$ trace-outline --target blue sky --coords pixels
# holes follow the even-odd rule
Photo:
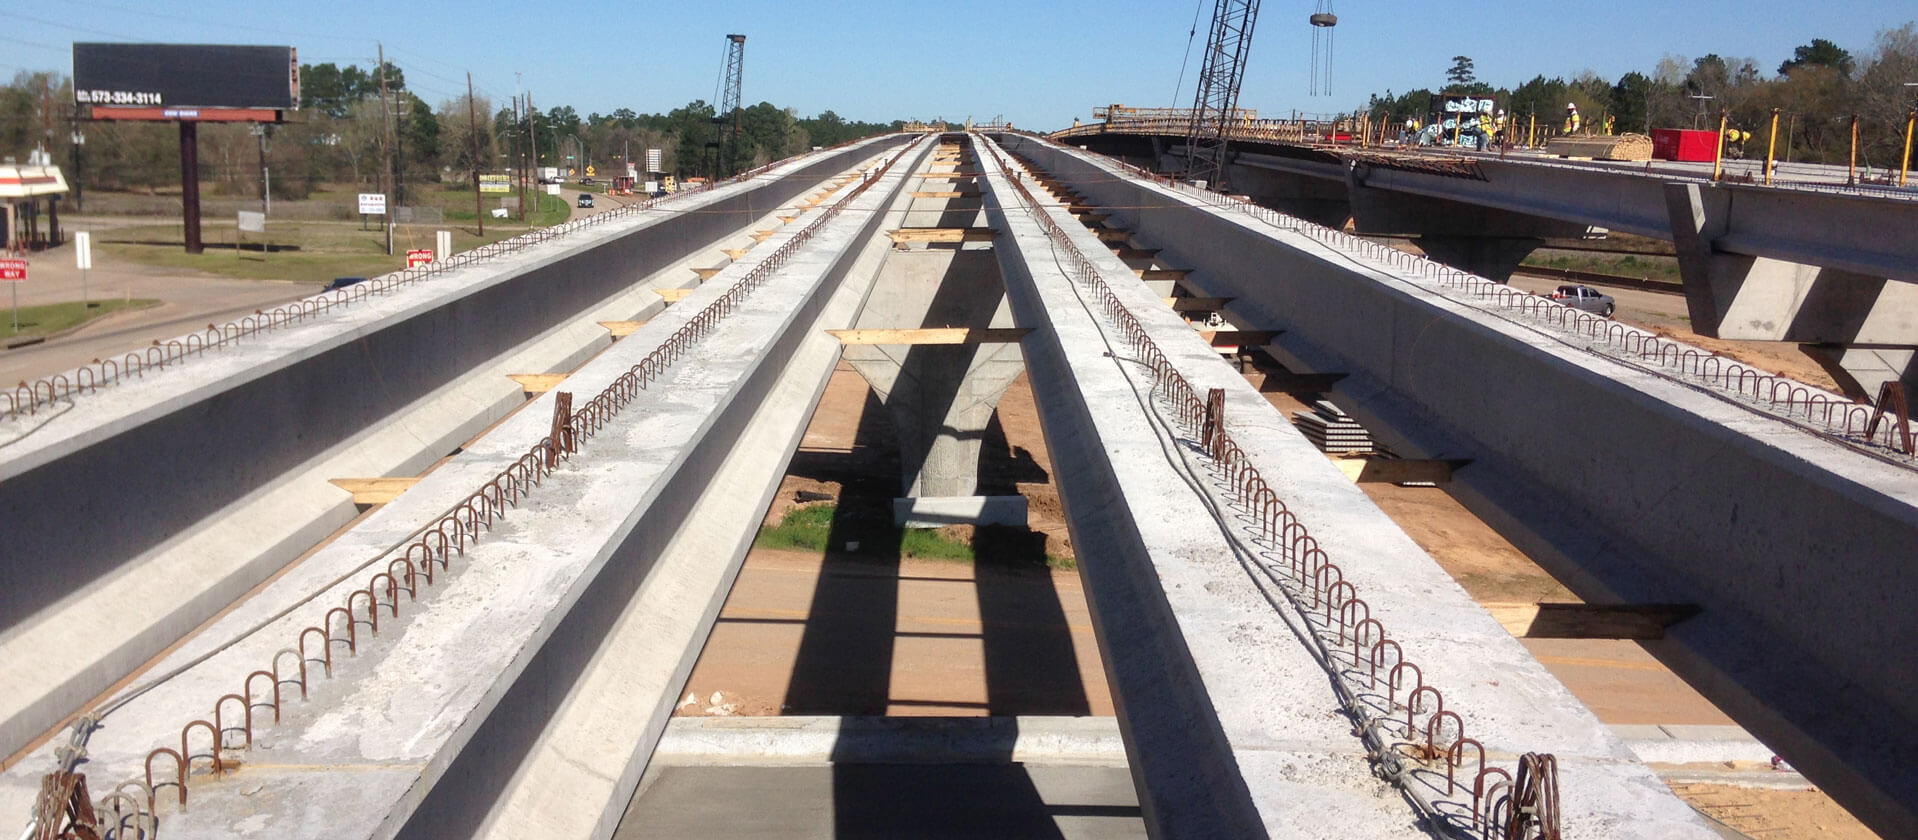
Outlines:
[[[0,75],[27,69],[69,70],[73,40],[292,44],[304,61],[371,64],[380,41],[417,92],[435,103],[463,91],[466,70],[483,91],[503,101],[520,81],[541,108],[570,103],[582,114],[625,107],[654,112],[714,96],[727,32],[747,34],[745,99],[794,107],[807,116],[828,109],[856,119],[1005,117],[1025,127],[1058,127],[1102,104],[1171,105],[1195,11],[1203,2],[1199,49],[1214,0],[946,0],[942,2],[738,0],[536,3],[229,0],[0,0]],[[1564,7],[1552,2],[1331,2],[1338,16],[1332,97],[1307,96],[1312,0],[1263,0],[1241,103],[1269,115],[1337,112],[1362,105],[1368,93],[1439,85],[1453,54],[1472,56],[1482,80],[1510,86],[1538,74],[1568,76],[1589,69],[1611,78],[1634,69],[1649,73],[1662,54],[1752,57],[1769,73],[1798,45],[1822,36],[1862,56],[1877,32],[1918,18],[1918,4],[1905,0],[1838,2],[1615,0]],[[1196,65],[1187,68],[1177,104],[1190,104]]]

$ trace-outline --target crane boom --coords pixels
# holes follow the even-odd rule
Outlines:
[[[1231,122],[1237,115],[1237,104],[1260,0],[1217,0],[1198,83],[1187,140],[1188,179],[1204,180],[1211,189],[1222,190],[1224,186],[1228,130]]]

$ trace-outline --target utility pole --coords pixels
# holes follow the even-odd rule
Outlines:
[[[476,202],[476,216],[479,228],[479,237],[484,238],[484,221],[485,215],[483,199],[480,192],[480,137],[477,130],[476,105],[470,71],[467,74],[469,114],[469,122],[472,144],[472,180]]]
[[[540,162],[537,147],[536,123],[537,113],[533,106],[530,91],[527,94],[527,123],[529,150],[534,177],[532,197],[535,208],[539,202],[543,188],[540,184],[537,175]]]
[[[390,256],[393,252],[393,229],[392,218],[395,209],[392,205],[392,165],[390,127],[390,111],[388,103],[383,45],[380,43],[378,56],[382,119],[382,191],[386,200],[386,213],[383,220],[385,229],[385,251]]]

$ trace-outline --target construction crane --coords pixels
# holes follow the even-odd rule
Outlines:
[[[1209,189],[1224,191],[1228,130],[1239,115],[1236,107],[1259,5],[1258,0],[1216,0],[1186,142],[1188,180],[1205,182]]]
[[[730,168],[737,155],[737,148],[741,132],[741,96],[743,77],[743,60],[746,35],[729,33],[722,82],[721,105],[712,120],[719,134],[708,146],[713,161],[712,178],[715,183]]]

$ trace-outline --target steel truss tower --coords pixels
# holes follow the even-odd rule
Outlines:
[[[723,135],[714,142],[715,153],[718,158],[714,177],[715,181],[730,170],[736,159],[741,132],[741,104],[745,34],[729,34],[721,104],[713,119],[714,125],[721,128]]]
[[[1237,119],[1237,104],[1260,0],[1217,0],[1201,70],[1187,138],[1187,177],[1192,180],[1204,180],[1210,189],[1223,192],[1227,149],[1227,133],[1232,120]]]

